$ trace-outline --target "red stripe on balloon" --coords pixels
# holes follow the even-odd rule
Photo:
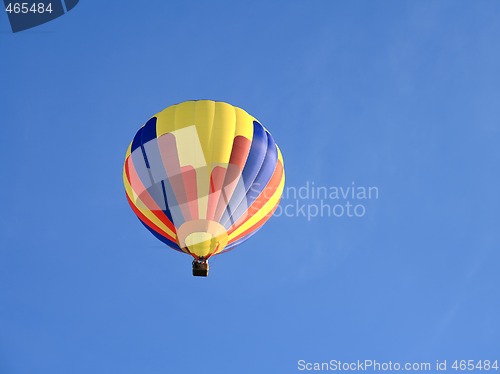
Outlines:
[[[178,244],[177,240],[168,234],[162,229],[155,224],[140,211],[132,201],[128,195],[126,195],[129,204],[136,215],[140,220],[150,228],[160,235],[164,237],[169,240]]]
[[[270,212],[254,225],[237,236],[229,241],[228,245],[248,235],[257,230],[263,225],[264,225],[267,220],[272,216],[279,205],[279,200],[278,203],[274,206]]]

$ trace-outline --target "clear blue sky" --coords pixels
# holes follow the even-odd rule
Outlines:
[[[12,35],[5,13],[0,15],[0,123],[2,131],[0,153],[0,374],[176,373],[215,373],[296,373],[298,359],[310,361],[371,359],[406,362],[464,359],[500,359],[500,236],[498,212],[500,207],[500,1],[259,1],[253,2],[83,1],[69,13],[49,23]],[[307,181],[324,186],[378,186],[379,198],[366,201],[366,216],[359,218],[274,217],[258,234],[236,250],[214,259],[208,279],[191,277],[190,258],[165,247],[144,229],[126,202],[121,173],[126,148],[139,127],[153,114],[178,101],[203,98],[225,101],[248,110],[270,130],[283,152],[288,186],[302,187]]]

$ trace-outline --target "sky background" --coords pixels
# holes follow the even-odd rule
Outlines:
[[[5,13],[0,13],[0,196],[0,374],[112,373],[214,373],[296,373],[298,360],[314,361],[371,359],[403,362],[466,359],[500,359],[500,236],[498,212],[500,205],[500,1],[177,1],[81,1],[70,13],[38,27],[13,35]],[[377,186],[380,198],[367,201],[364,217],[273,217],[258,234],[232,252],[213,259],[208,279],[191,277],[191,258],[163,246],[141,225],[126,202],[121,171],[126,149],[138,129],[148,118],[168,106],[189,99],[210,99],[229,102],[248,111],[269,129],[283,152],[288,187],[301,187],[308,182],[323,186]]]

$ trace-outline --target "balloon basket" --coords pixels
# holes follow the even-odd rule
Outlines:
[[[206,277],[208,276],[209,269],[209,265],[207,261],[204,261],[194,260],[192,264],[193,268],[192,267],[193,272],[193,276],[197,276]]]

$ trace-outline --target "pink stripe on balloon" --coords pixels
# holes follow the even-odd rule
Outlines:
[[[237,136],[234,140],[228,167],[225,176],[221,193],[217,205],[214,216],[215,221],[219,222],[236,188],[249,153],[251,145],[251,141],[243,136]]]
[[[184,222],[190,219],[191,215],[190,210],[187,204],[188,201],[184,185],[184,182],[179,159],[175,136],[169,133],[158,138],[158,145],[164,167],[168,177],[168,181],[170,184],[174,193],[176,201],[179,206],[184,217]],[[178,221],[173,223],[178,224]]]
[[[226,173],[226,169],[217,165],[212,171],[210,178],[210,192],[208,198],[207,215],[207,219],[213,220],[223,185]]]
[[[196,170],[192,166],[185,166],[181,168],[182,178],[187,199],[187,203],[191,217],[189,219],[193,220],[199,218],[198,205],[197,181]]]

